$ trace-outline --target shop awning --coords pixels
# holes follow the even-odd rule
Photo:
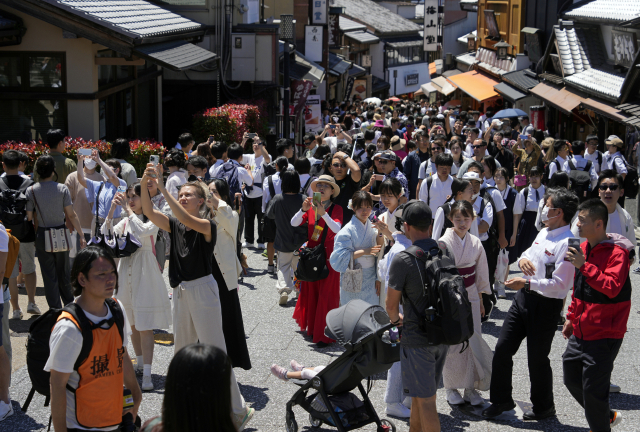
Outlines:
[[[572,110],[576,108],[584,100],[581,96],[566,88],[559,89],[541,82],[535,87],[531,89],[531,93],[548,103],[556,107],[566,114],[571,114]]]
[[[421,84],[420,91],[421,89],[422,93],[427,95],[433,92],[435,92],[439,90],[431,83]]]
[[[390,88],[390,83],[379,78],[375,76],[372,76],[372,93],[380,92],[382,91]]]
[[[310,60],[296,50],[295,55],[295,61],[290,64],[290,79],[297,79],[312,81],[314,87],[318,87],[322,82],[325,76],[325,71],[323,67]],[[280,71],[283,72],[282,61],[281,63]]]
[[[365,31],[353,31],[343,34],[348,38],[352,39],[359,43],[364,44],[370,44],[377,43],[381,40],[371,32]]]
[[[353,62],[347,61],[341,57],[333,53],[329,52],[329,73],[335,76],[339,76],[347,72],[351,66]]]
[[[513,102],[515,102],[528,96],[528,95],[515,88],[504,82],[501,82],[493,88],[505,98]]]
[[[433,75],[437,73],[436,70],[437,70],[435,61],[431,63],[429,63],[429,71],[430,75]]]
[[[184,41],[171,41],[135,47],[133,52],[150,61],[163,67],[177,71],[187,70],[196,66],[210,62],[217,58],[216,54],[198,46]]]
[[[477,71],[471,71],[465,73],[456,75],[449,77],[449,80],[459,87],[463,91],[479,102],[498,96],[498,94],[493,87],[499,82]]]
[[[366,74],[366,69],[354,63],[350,69],[349,70],[349,76],[352,77],[357,77],[362,76]]]
[[[446,96],[452,93],[456,90],[456,86],[443,77],[436,77],[431,80],[431,84],[435,87],[437,91],[445,95]]]
[[[627,123],[630,117],[631,117],[615,107],[605,102],[602,102],[592,98],[588,98],[583,100],[583,104],[589,109],[598,113],[617,122]]]

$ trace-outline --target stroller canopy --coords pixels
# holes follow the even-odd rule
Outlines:
[[[330,338],[335,340],[342,345],[349,343],[354,345],[362,340],[366,337],[376,332],[389,324],[390,320],[385,310],[380,305],[374,305],[359,299],[349,301],[346,305],[330,311],[327,315],[326,320],[327,326],[325,330],[325,335]]]

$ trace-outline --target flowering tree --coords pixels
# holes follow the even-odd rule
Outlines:
[[[134,166],[138,175],[142,174],[151,155],[164,155],[164,148],[161,142],[147,141],[130,140],[131,154],[127,161]],[[66,137],[65,142],[66,146],[63,154],[67,157],[77,162],[77,150],[81,148],[88,148],[97,149],[100,153],[101,158],[105,160],[111,157],[111,143],[101,140],[97,141],[85,140],[81,138],[76,138]],[[10,141],[0,145],[0,157],[4,151],[12,149],[24,152],[29,156],[30,160],[26,173],[30,173],[33,169],[36,160],[41,156],[48,153],[49,147],[41,141],[33,141],[26,143]]]
[[[267,122],[266,103],[263,101],[255,101],[251,104],[235,103],[228,104],[217,108],[211,108],[195,115],[193,123],[193,134],[197,143],[206,141],[211,134],[216,141],[221,141],[229,144],[234,142],[241,143],[244,132],[253,132],[263,135],[267,129]]]

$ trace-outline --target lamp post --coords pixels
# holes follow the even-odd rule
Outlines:
[[[283,132],[284,138],[290,139],[290,116],[289,112],[290,100],[290,94],[289,57],[289,46],[294,37],[293,24],[293,15],[289,14],[284,14],[280,16],[280,37],[284,42],[283,76],[284,86],[283,106],[284,122],[284,130]]]
[[[510,44],[501,39],[501,41],[495,44],[494,47],[497,51],[497,59],[500,60],[506,60],[508,57],[507,51],[511,46]]]

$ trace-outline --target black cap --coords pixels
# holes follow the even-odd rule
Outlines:
[[[426,229],[432,224],[432,213],[430,207],[424,201],[418,200],[412,200],[407,202],[402,213],[402,218],[408,225]]]

